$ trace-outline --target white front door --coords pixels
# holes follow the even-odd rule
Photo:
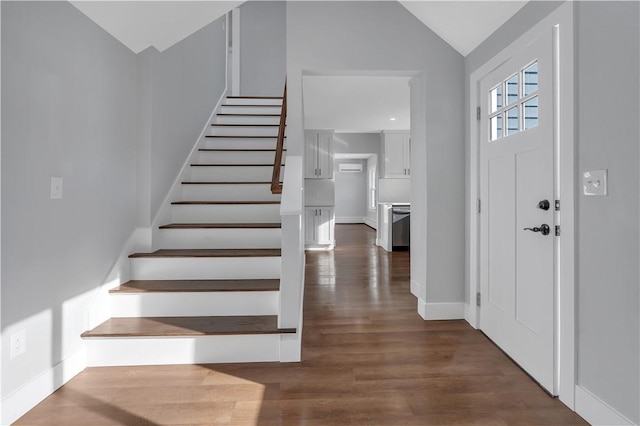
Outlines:
[[[481,202],[480,235],[480,329],[549,392],[556,393],[554,375],[555,299],[554,295],[555,233],[554,189],[556,180],[554,162],[554,75],[552,30],[551,28],[480,81],[481,110],[480,115],[480,194]]]

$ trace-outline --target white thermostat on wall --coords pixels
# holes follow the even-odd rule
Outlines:
[[[584,195],[595,196],[607,196],[607,169],[603,169],[601,170],[596,170],[585,172],[583,175],[583,181]]]

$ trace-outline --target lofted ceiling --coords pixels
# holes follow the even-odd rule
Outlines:
[[[147,0],[139,1],[77,0],[70,3],[134,52],[138,53],[150,46],[162,51],[190,35],[244,2],[238,1],[204,0],[196,1]],[[464,56],[468,54],[522,7],[527,1],[501,0],[400,0],[399,3]]]
[[[403,0],[399,1],[404,7],[461,54],[465,57],[524,6],[528,1],[503,0],[499,1],[469,0],[464,1],[452,0],[429,1],[419,0]]]
[[[242,1],[154,1],[95,1],[81,0],[69,2],[75,7],[135,53],[141,52],[152,45],[161,52],[189,36],[244,2]]]

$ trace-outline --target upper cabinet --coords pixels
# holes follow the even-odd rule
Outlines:
[[[391,131],[384,131],[382,134],[382,144],[384,160],[383,175],[384,178],[409,178],[411,173],[411,163],[410,159],[411,155],[410,135],[408,131],[401,132]]]
[[[333,178],[333,144],[334,134],[333,130],[305,130],[305,178],[312,179],[329,179]]]

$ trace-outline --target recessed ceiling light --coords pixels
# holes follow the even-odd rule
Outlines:
[[[396,121],[396,118],[395,117],[391,117],[390,120],[391,121]]]

